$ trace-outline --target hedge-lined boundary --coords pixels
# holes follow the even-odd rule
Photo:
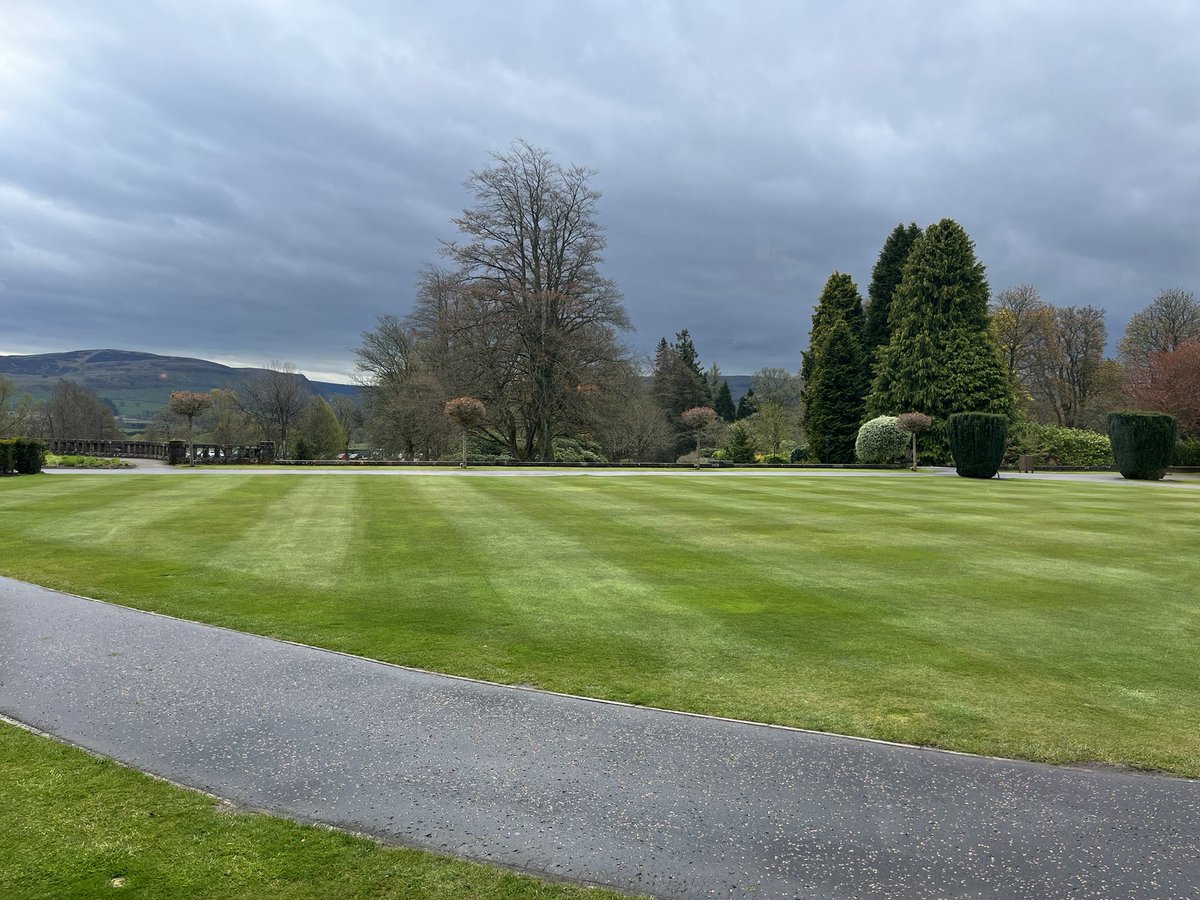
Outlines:
[[[41,472],[46,453],[46,444],[41,441],[23,438],[0,439],[0,475],[19,474],[36,474]]]

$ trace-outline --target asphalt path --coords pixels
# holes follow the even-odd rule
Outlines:
[[[359,831],[393,842],[557,877],[668,897],[1200,897],[1200,781],[993,759],[621,705],[438,675],[123,608],[0,578],[0,714],[129,765],[253,808]]]
[[[813,477],[876,477],[893,478],[958,477],[953,467],[923,467],[916,472],[906,469],[685,469],[493,467],[379,466],[275,466],[265,467],[208,465],[194,466],[171,466],[160,460],[126,459],[132,469],[45,469],[46,474],[115,477],[134,475],[167,475],[200,474],[206,476],[232,475],[293,476],[343,476],[347,475],[400,476],[428,475],[450,477],[561,477],[572,476],[595,477],[757,477],[780,478]],[[1023,473],[1004,471],[1001,480],[1042,481],[1063,481],[1120,484],[1134,487],[1161,486],[1200,489],[1200,477],[1189,475],[1170,475],[1159,481],[1130,481],[1113,472],[1056,472],[1046,471]]]

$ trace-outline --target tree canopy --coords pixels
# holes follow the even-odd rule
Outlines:
[[[871,415],[892,415],[906,411],[924,412],[935,420],[924,449],[932,461],[943,462],[950,457],[945,434],[945,419],[954,412],[987,412],[1011,415],[1013,408],[1012,388],[989,325],[988,308],[989,291],[983,268],[975,256],[973,243],[958,223],[946,218],[927,228],[911,249],[891,309],[892,335],[887,346],[880,351],[867,407]]]

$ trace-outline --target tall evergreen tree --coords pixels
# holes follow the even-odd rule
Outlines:
[[[748,418],[758,411],[758,404],[752,387],[739,399],[736,409],[735,420],[739,421]]]
[[[809,338],[809,350],[802,354],[801,379],[806,384],[812,379],[816,362],[816,351],[822,343],[826,334],[839,319],[846,320],[852,333],[861,341],[864,324],[862,300],[857,287],[850,275],[834,271],[827,280],[814,310]]]
[[[686,329],[677,334],[677,343],[668,343],[665,338],[660,340],[656,352],[652,390],[656,401],[663,411],[675,434],[675,447],[677,455],[688,452],[693,442],[692,432],[680,419],[683,410],[712,404],[711,396],[702,376],[695,347]]]
[[[846,463],[854,461],[856,436],[863,419],[868,379],[862,343],[845,318],[835,321],[830,329],[824,333],[822,342],[814,353],[818,361],[808,388],[808,399],[805,415],[805,431],[809,446],[823,463]]]
[[[862,345],[864,322],[861,298],[852,277],[835,271],[827,279],[814,312],[810,334],[810,349],[803,354],[801,373],[805,406],[804,427],[809,445],[823,462],[853,462],[853,433],[850,438],[848,459],[841,436],[844,429],[856,429],[861,420],[869,376],[869,363]],[[834,331],[845,331],[834,347],[836,359],[832,360],[833,370],[827,375],[823,374],[825,352]]]
[[[674,346],[677,354],[682,362],[703,381],[704,373],[700,366],[699,355],[687,329],[685,328],[676,334],[676,340]]]
[[[864,349],[872,359],[877,348],[888,344],[892,330],[890,312],[895,293],[901,283],[904,265],[914,244],[921,234],[921,230],[914,222],[908,225],[898,224],[885,241],[873,269],[868,291],[868,301],[865,311]]]
[[[945,419],[954,412],[987,412],[1011,415],[1013,408],[1012,388],[988,324],[988,289],[983,266],[976,260],[973,243],[958,223],[946,218],[928,228],[913,246],[890,310],[892,333],[888,344],[878,352],[876,372],[867,404],[869,416],[914,411],[932,416],[935,425],[923,442],[924,458],[933,463],[949,461],[949,448],[945,433]]]
[[[727,382],[722,379],[716,392],[714,407],[719,416],[726,422],[733,422],[737,417],[737,409],[733,402],[731,392]]]

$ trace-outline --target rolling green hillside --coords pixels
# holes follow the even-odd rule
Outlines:
[[[128,420],[145,419],[167,404],[170,393],[177,390],[208,391],[214,388],[234,388],[249,375],[262,370],[251,368],[235,368],[205,360],[110,349],[102,349],[22,356],[0,356],[0,373],[16,382],[19,394],[28,393],[36,400],[47,398],[53,385],[60,378],[81,383],[112,403],[120,416]],[[312,381],[300,375],[314,392],[328,399],[338,394],[357,395],[357,386]]]

